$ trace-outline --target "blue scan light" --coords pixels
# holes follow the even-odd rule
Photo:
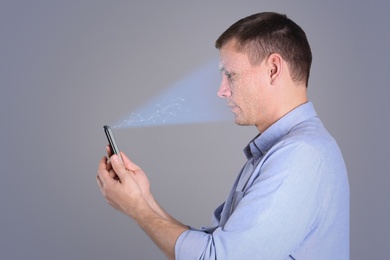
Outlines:
[[[117,128],[145,127],[164,125],[176,125],[202,123],[232,120],[232,116],[224,100],[218,97],[216,93],[220,83],[220,76],[218,70],[218,61],[211,61],[206,63],[190,74],[172,86],[167,91],[151,100],[121,121],[113,126]]]

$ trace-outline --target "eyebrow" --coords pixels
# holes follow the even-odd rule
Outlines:
[[[221,73],[232,75],[230,76],[236,75],[236,73],[235,72],[231,72],[226,69],[225,67],[221,66],[220,65],[219,70]]]
[[[238,73],[233,72],[229,72],[226,70],[221,70],[221,74],[222,73],[229,79],[235,78],[237,74]]]

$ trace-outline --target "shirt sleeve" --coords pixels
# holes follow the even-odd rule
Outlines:
[[[311,231],[317,220],[327,185],[324,175],[325,170],[322,163],[321,153],[310,145],[303,143],[294,142],[269,151],[264,158],[247,190],[243,191],[242,198],[224,226],[217,228],[211,233],[200,230],[190,230],[181,234],[176,243],[175,249],[176,259],[286,259]]]

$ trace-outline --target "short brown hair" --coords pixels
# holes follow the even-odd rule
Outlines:
[[[281,55],[284,60],[288,63],[292,78],[295,82],[306,83],[307,87],[310,72],[310,68],[312,60],[312,53],[305,32],[294,22],[285,15],[271,12],[264,12],[251,15],[238,21],[229,27],[216,41],[215,47],[219,49],[230,40],[235,39],[238,41],[237,46],[238,51],[247,50],[251,64],[259,64],[268,56],[273,53],[277,53]]]

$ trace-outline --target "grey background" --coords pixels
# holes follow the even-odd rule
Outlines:
[[[0,259],[162,259],[163,255],[133,222],[110,207],[99,192],[95,179],[97,164],[104,152],[105,140],[101,125],[114,121],[135,109],[210,59],[219,56],[212,44],[222,31],[238,19],[256,12],[273,11],[286,13],[307,32],[314,56],[309,92],[318,113],[341,147],[349,172],[351,191],[351,259],[386,259],[390,213],[388,200],[390,196],[388,160],[389,132],[389,92],[388,86],[390,46],[388,4],[384,1],[203,1],[14,1],[1,0],[0,5],[0,148]],[[121,148],[149,173],[154,193],[165,209],[184,222],[195,226],[208,225],[213,209],[223,201],[244,159],[241,150],[256,132],[254,128],[236,126],[233,122],[118,130],[116,136]]]

